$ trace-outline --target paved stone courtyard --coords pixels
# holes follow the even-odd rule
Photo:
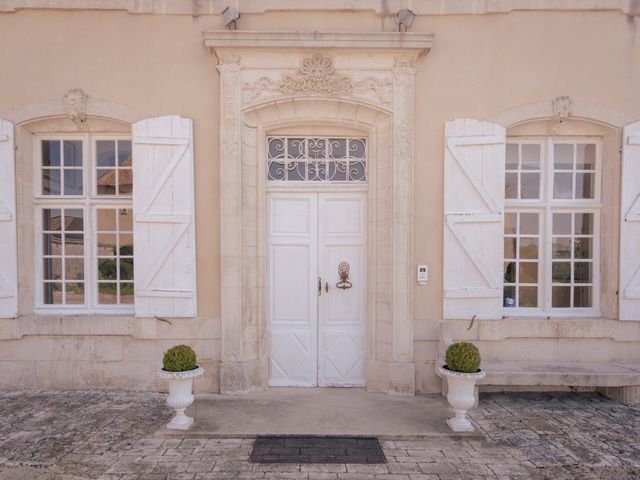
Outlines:
[[[387,465],[319,464],[254,464],[247,462],[254,440],[227,438],[158,438],[152,435],[171,415],[162,395],[118,392],[39,392],[35,393],[0,393],[0,480],[78,480],[82,479],[127,480],[286,479],[379,479],[383,480],[536,479],[640,479],[640,408],[630,408],[593,394],[486,394],[481,397],[480,408],[471,413],[483,435],[474,437],[436,436],[417,439],[385,440],[381,442],[388,461]]]

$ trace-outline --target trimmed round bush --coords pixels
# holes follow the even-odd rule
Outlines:
[[[480,363],[480,354],[478,348],[470,342],[457,342],[448,347],[445,358],[447,368],[452,371],[467,373],[475,373],[479,371]]]
[[[193,349],[186,345],[178,345],[171,348],[164,353],[163,362],[163,368],[165,371],[176,372],[188,371],[197,368],[196,361],[196,355]]]

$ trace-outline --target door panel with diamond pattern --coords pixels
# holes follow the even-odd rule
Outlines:
[[[365,194],[313,193],[272,193],[269,197],[269,282],[270,368],[270,386],[364,386],[364,304],[365,280],[364,275],[366,212]],[[340,280],[338,267],[341,262],[348,262],[350,288],[342,289],[335,286]]]

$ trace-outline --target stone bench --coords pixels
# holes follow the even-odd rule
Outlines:
[[[552,362],[510,361],[482,360],[482,368],[486,374],[485,378],[477,383],[476,391],[484,386],[497,387],[525,387],[550,387],[584,387],[593,388],[601,394],[627,405],[640,405],[640,364],[631,364],[588,362]],[[451,331],[448,325],[441,324],[437,363],[444,364],[444,357],[447,347],[453,343]],[[443,395],[446,395],[446,382],[443,381]]]

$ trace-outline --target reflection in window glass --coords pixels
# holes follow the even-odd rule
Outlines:
[[[133,213],[131,209],[96,208],[97,226],[96,234],[97,242],[96,248],[98,255],[97,262],[98,304],[107,305],[133,304],[133,291],[134,271],[132,217]]]

